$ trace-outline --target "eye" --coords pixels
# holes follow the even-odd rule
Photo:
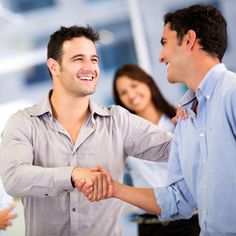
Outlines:
[[[92,58],[91,61],[95,64],[99,63],[98,62],[98,58]]]
[[[165,39],[162,39],[161,42],[162,47],[163,46],[167,43]]]
[[[82,61],[82,57],[77,57],[73,59],[75,60],[73,61]]]
[[[139,84],[137,82],[133,82],[130,87],[133,88],[139,87],[138,86]]]
[[[125,96],[127,93],[127,91],[123,90],[124,91],[120,91],[119,94],[120,98],[122,96]]]

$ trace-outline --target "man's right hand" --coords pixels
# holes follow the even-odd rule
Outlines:
[[[72,180],[79,191],[83,192],[86,197],[91,201],[96,201],[107,198],[107,197],[109,193],[109,187],[111,183],[112,179],[110,175],[106,170],[99,166],[95,166],[94,168],[88,169],[77,167],[74,168],[72,172]]]
[[[5,230],[8,226],[12,225],[11,219],[13,219],[17,217],[17,214],[12,214],[11,211],[16,207],[13,205],[11,206],[6,208],[2,210],[0,210],[0,228],[1,230]]]

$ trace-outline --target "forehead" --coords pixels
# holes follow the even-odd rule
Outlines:
[[[91,54],[96,55],[96,49],[95,45],[91,40],[84,37],[77,37],[70,40],[66,40],[63,44],[62,49],[63,54],[86,54],[84,55]]]
[[[173,30],[171,30],[170,25],[170,23],[168,23],[164,26],[162,36],[164,38],[177,37],[177,32]]]

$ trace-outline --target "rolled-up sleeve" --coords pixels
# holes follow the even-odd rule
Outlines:
[[[2,134],[2,138],[0,152],[0,166],[1,164],[0,172],[5,189],[11,195],[19,197],[28,196],[35,196],[40,197],[57,195],[59,192],[72,189],[71,181],[70,179],[73,166],[69,166],[50,168],[43,167],[34,165],[34,152],[32,142],[30,126],[30,120],[25,117],[20,111],[10,118]]]
[[[186,184],[183,179],[181,180],[176,183],[166,187],[155,188],[154,191],[155,197],[158,204],[161,209],[161,215],[159,215],[159,219],[163,221],[173,220],[180,219],[187,219],[191,217],[195,208],[196,208],[196,204]]]

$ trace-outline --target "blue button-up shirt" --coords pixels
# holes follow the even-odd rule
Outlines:
[[[218,64],[209,71],[199,86],[195,94],[189,89],[181,100],[181,105],[186,109],[188,116],[187,121],[179,120],[175,132],[175,136],[172,144],[169,162],[169,166],[168,187],[158,188],[155,189],[155,195],[158,203],[162,211],[160,217],[161,220],[177,219],[190,217],[195,209],[198,210],[201,235],[236,235],[236,74],[227,70],[223,64]],[[197,115],[194,111],[193,107],[196,101],[198,101],[198,110]]]

